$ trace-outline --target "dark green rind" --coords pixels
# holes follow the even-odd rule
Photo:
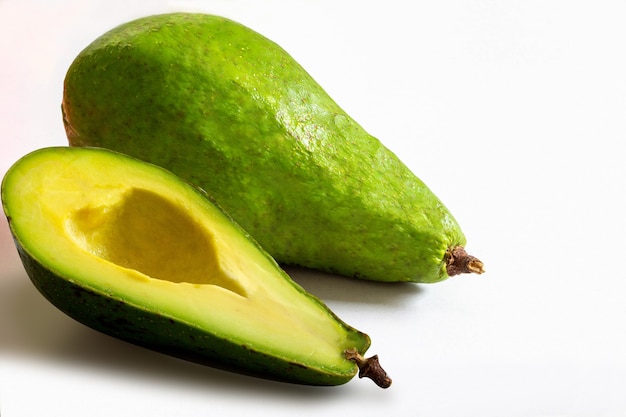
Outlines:
[[[330,386],[344,384],[353,378],[357,371],[356,366],[353,374],[335,374],[328,370],[313,369],[302,364],[278,358],[255,351],[252,347],[235,343],[188,324],[112,297],[61,277],[51,269],[44,266],[35,260],[16,239],[16,245],[19,255],[31,281],[41,294],[64,313],[85,325],[101,332],[125,341],[169,355],[216,368],[258,377],[297,384]],[[367,346],[358,346],[361,351],[367,350]]]
[[[298,265],[339,274],[380,281],[435,282],[447,278],[444,257],[448,249],[466,242],[457,222],[438,198],[390,151],[348,116],[291,56],[273,42],[246,27],[217,16],[184,13],[148,17],[124,24],[106,33],[82,51],[66,73],[63,108],[70,146],[104,146],[162,166],[204,189],[280,263]]]

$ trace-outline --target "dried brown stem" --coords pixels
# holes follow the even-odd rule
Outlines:
[[[483,263],[478,259],[468,254],[462,246],[456,246],[456,247],[449,249],[446,254],[447,261],[446,262],[447,275],[452,276],[464,273],[472,273],[481,274],[484,272]]]
[[[385,371],[380,365],[377,354],[369,358],[365,358],[355,349],[347,349],[344,353],[346,358],[356,363],[359,369],[359,378],[363,378],[366,377],[372,379],[380,388],[387,388],[391,386],[392,381]]]

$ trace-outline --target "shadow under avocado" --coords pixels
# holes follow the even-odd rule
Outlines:
[[[375,304],[382,306],[397,306],[407,299],[413,299],[425,290],[419,284],[408,282],[379,282],[324,273],[318,271],[297,267],[284,266],[285,271],[300,285],[310,293],[327,302],[335,301],[358,304],[360,303]]]

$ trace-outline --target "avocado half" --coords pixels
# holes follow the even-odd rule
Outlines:
[[[109,335],[168,354],[208,365],[271,379],[311,385],[338,385],[348,381],[359,371],[357,364],[370,345],[370,337],[341,321],[329,308],[294,282],[267,253],[202,192],[165,169],[104,149],[56,147],[42,149],[26,155],[9,169],[2,182],[2,202],[20,257],[32,282],[45,297],[63,312],[86,325]]]

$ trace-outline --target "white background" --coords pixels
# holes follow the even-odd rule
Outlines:
[[[0,413],[2,417],[33,416],[301,416],[550,417],[573,416],[610,417],[626,415],[626,321],[625,218],[626,52],[626,3],[622,1],[443,1],[431,2],[306,0],[100,1],[0,0],[0,175],[21,156],[37,148],[66,144],[60,110],[63,74],[79,51],[103,32],[134,17],[169,11],[202,11],[231,17],[270,37],[290,52],[357,121],[394,151],[434,190],[459,220],[468,238],[468,250],[485,261],[486,275],[457,277],[435,285],[370,283],[290,269],[296,281],[325,301],[341,318],[372,336],[371,354],[378,353],[395,384],[383,391],[369,381],[356,379],[341,387],[326,388],[294,386],[226,373],[146,351],[92,331],[60,313],[37,293],[21,267],[4,218],[0,222]]]

